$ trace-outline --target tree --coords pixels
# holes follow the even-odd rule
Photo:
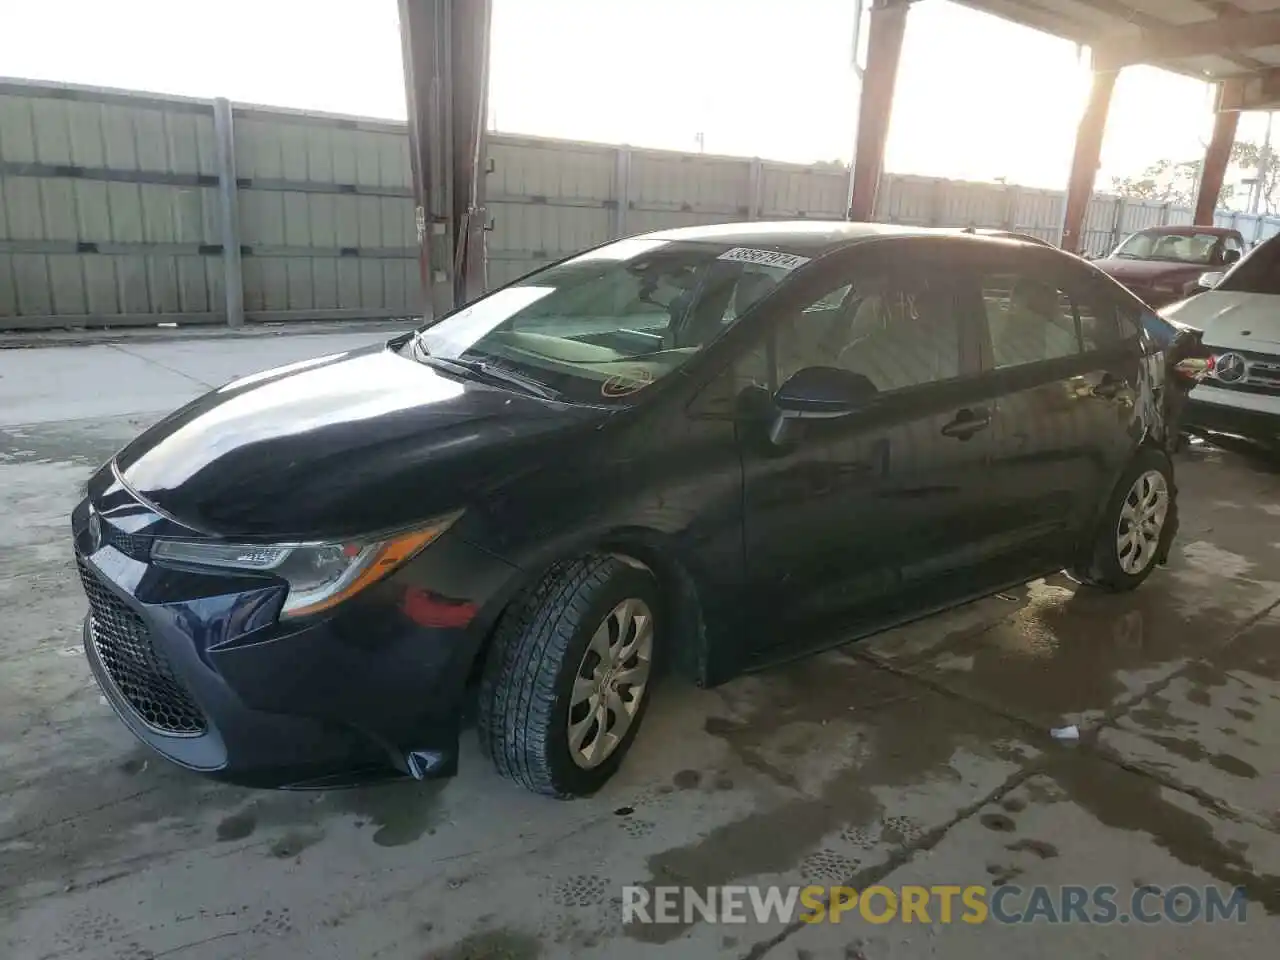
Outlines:
[[[1276,211],[1280,202],[1280,164],[1273,150],[1269,159],[1262,186],[1260,211],[1265,214],[1270,214]],[[1247,179],[1255,179],[1262,149],[1259,144],[1238,142],[1232,146],[1232,163],[1242,167],[1247,173]]]
[[[1112,191],[1124,197],[1168,203],[1177,206],[1193,206],[1195,201],[1195,192],[1203,161],[1199,159],[1179,162],[1165,159],[1151,165],[1136,177],[1111,177]],[[1261,149],[1258,144],[1238,141],[1232,145],[1229,158],[1229,167],[1238,169],[1252,175],[1256,169]],[[1272,211],[1272,198],[1280,179],[1280,170],[1273,167],[1268,173],[1264,196],[1267,212]],[[1217,206],[1221,208],[1231,206],[1241,176],[1223,184]]]

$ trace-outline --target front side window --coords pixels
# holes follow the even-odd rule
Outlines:
[[[615,242],[537,273],[493,293],[421,330],[410,345],[430,361],[485,364],[517,373],[573,402],[612,405],[632,404],[645,388],[681,367],[731,327],[741,316],[809,260],[787,252],[748,249],[728,244],[636,238]]]
[[[1186,233],[1171,233],[1156,231],[1141,231],[1131,236],[1118,246],[1112,256],[1123,259],[1170,261],[1206,265],[1215,264],[1219,259],[1217,252],[1220,237],[1216,234],[1190,231]]]
[[[982,295],[992,351],[993,365],[999,369],[1073,356],[1079,353],[1078,312],[1071,298],[1056,287],[1037,278],[1011,273],[991,273],[982,278]]]
[[[867,277],[843,284],[792,318],[784,318],[775,332],[779,385],[801,369],[813,366],[835,366],[863,375],[879,394],[960,376],[960,334],[950,285],[942,277],[885,275]]]
[[[744,391],[772,394],[794,374],[808,367],[840,367],[863,376],[871,393],[887,393],[958,377],[961,373],[960,328],[950,281],[939,275],[894,276],[886,274],[833,282],[804,307],[777,318],[762,341],[737,358],[704,392],[699,405],[700,415],[730,416]]]

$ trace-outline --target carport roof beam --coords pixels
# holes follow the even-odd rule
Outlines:
[[[1136,37],[1132,33],[1101,40],[1094,45],[1095,65],[1100,69],[1116,69],[1125,65],[1183,59],[1208,55],[1224,55],[1246,49],[1260,48],[1280,44],[1280,9],[1262,12],[1225,17],[1179,26],[1142,28]]]

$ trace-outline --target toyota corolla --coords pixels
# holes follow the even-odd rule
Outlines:
[[[711,686],[747,669],[857,637],[1067,566],[1080,582],[1115,591],[1137,587],[1166,556],[1177,519],[1161,404],[1164,374],[1139,301],[1086,262],[1043,245],[990,237],[843,223],[705,226],[616,241],[536,272],[416,331],[364,349],[293,364],[231,382],[165,417],[94,474],[72,520],[76,560],[90,604],[83,631],[90,665],[109,702],[136,737],[185,768],[245,784],[317,788],[391,776],[440,777],[455,772],[463,707],[474,700],[481,748],[505,776],[554,797],[591,793],[615,772],[640,728],[656,677],[668,671]]]

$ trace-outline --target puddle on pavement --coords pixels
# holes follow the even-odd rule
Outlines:
[[[1253,868],[1240,844],[1221,840],[1215,834],[1212,813],[1199,813],[1178,804],[1197,802],[1185,795],[1168,792],[1155,779],[1119,769],[1094,757],[1063,752],[1050,758],[1043,772],[1054,780],[1066,795],[1106,826],[1147,835],[1155,843],[1181,863],[1204,871],[1226,886],[1243,888],[1249,900],[1262,906],[1269,915],[1280,915],[1280,875],[1264,874]]]
[[[369,830],[373,843],[386,847],[403,846],[433,833],[441,816],[440,797],[448,781],[393,781],[368,786],[309,793],[259,791],[238,811],[223,818],[216,827],[217,840],[244,840],[261,828],[292,828],[324,823],[339,815],[354,815],[356,828]],[[310,831],[303,849],[322,839],[323,831]],[[285,835],[294,837],[293,844],[299,843],[301,835],[295,830]]]
[[[275,840],[269,848],[270,856],[280,859],[286,859],[298,857],[308,848],[321,841],[325,835],[323,831],[318,830],[290,830]]]
[[[36,425],[0,427],[0,464],[45,464],[66,463],[97,468],[157,418],[145,416],[128,416],[94,420],[45,423]]]
[[[1148,735],[1148,739],[1175,754],[1193,762],[1208,762],[1217,769],[1234,776],[1248,778],[1258,778],[1258,772],[1252,765],[1231,755],[1219,752],[1211,754],[1197,740],[1161,735]]]
[[[331,809],[356,814],[358,824],[363,823],[373,830],[372,841],[380,846],[399,846],[414,842],[425,835],[433,834],[442,814],[440,799],[449,781],[438,780],[423,782],[396,782],[327,793],[325,802]]]
[[[863,849],[920,840],[922,828],[886,811],[876,792],[887,788],[961,780],[961,775],[950,763],[961,746],[1015,763],[1025,759],[1008,740],[1012,729],[1003,720],[868,664],[834,655],[805,661],[759,674],[750,698],[739,698],[732,683],[721,690],[732,716],[708,719],[707,731],[722,740],[743,764],[770,779],[785,791],[780,801],[716,828],[695,841],[649,856],[650,885],[721,886],[759,875],[782,874],[799,868],[829,834],[838,832],[863,839]],[[626,933],[635,940],[668,943],[690,928],[691,924],[631,924]],[[796,773],[810,757],[820,760],[824,779],[806,784]],[[828,882],[848,881],[861,861],[840,855],[845,875],[823,875]]]
[[[220,784],[180,769],[140,748],[111,760],[96,773],[76,770],[44,777],[38,790],[25,792],[8,801],[22,803],[0,840],[0,891],[19,884],[44,880],[67,881],[86,870],[110,865],[117,857],[127,855],[133,872],[171,853],[211,845],[262,841],[269,856],[299,857],[324,838],[329,823],[354,821],[372,843],[382,847],[404,846],[432,833],[444,815],[441,797],[449,781],[393,781],[365,787],[319,792],[252,790]],[[93,802],[86,807],[85,783],[96,783]],[[27,845],[15,841],[34,838],[40,842]]]
[[[536,960],[542,952],[542,945],[538,939],[526,933],[509,929],[496,929],[477,932],[446,948],[426,953],[424,960]]]
[[[1045,727],[1097,717],[1185,659],[1209,654],[1241,624],[1280,597],[1275,587],[1221,577],[1207,581],[1198,573],[1182,579],[1173,571],[1158,573],[1139,590],[1119,596],[1076,587],[1064,578],[1033,584],[1024,607],[990,629],[946,649],[945,658],[915,669],[956,691]],[[963,670],[945,669],[958,661],[966,664]]]

